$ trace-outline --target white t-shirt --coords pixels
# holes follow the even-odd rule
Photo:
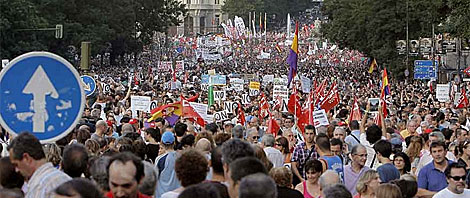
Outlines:
[[[360,143],[364,146],[366,147],[367,155],[367,160],[365,165],[374,170],[380,165],[379,161],[376,155],[376,153],[373,147],[373,143],[372,145],[367,141],[365,133],[361,133],[360,136]],[[382,136],[382,140],[386,138]]]
[[[434,195],[433,198],[469,198],[470,196],[470,190],[468,189],[464,189],[464,192],[460,194],[456,194],[452,192],[446,188],[445,188]]]
[[[177,198],[179,196],[180,192],[179,192],[170,191],[165,193],[160,197],[163,198]]]

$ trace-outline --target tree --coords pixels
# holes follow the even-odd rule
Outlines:
[[[396,41],[406,39],[406,6],[407,0],[325,0],[324,5],[324,13],[330,18],[326,23],[322,25],[322,33],[330,40],[339,44],[340,47],[358,50],[370,57],[377,59],[379,65],[385,66],[395,73],[404,71],[405,64],[403,64],[405,56],[399,56],[396,50]],[[448,12],[447,6],[444,0],[429,1],[425,0],[409,0],[408,14],[409,16],[409,35],[410,39],[418,39],[421,37],[431,37],[431,30],[432,24],[437,24],[445,20]]]
[[[470,18],[469,10],[470,6],[470,1],[466,0],[448,0],[448,5],[450,10],[449,19],[446,24],[447,28],[449,32],[457,37],[468,39],[470,39],[470,22],[469,24]]]

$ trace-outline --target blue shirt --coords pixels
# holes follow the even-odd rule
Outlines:
[[[340,177],[341,181],[344,181],[344,175],[343,164],[341,159],[339,156],[333,155],[335,156],[323,156],[318,159],[323,160],[325,161],[327,165],[327,169],[336,171]]]
[[[345,141],[348,145],[348,150],[351,151],[352,147],[353,147],[358,144],[360,144],[360,142],[358,141],[360,137],[360,131],[358,130],[353,130],[345,139]],[[356,138],[354,138],[355,136]],[[357,140],[355,139],[357,138]]]
[[[433,161],[422,168],[419,173],[418,178],[418,188],[420,188],[435,192],[436,192],[440,191],[448,186],[448,184],[446,178],[445,173],[435,168],[434,163],[434,159]],[[453,162],[454,161],[448,160],[448,165],[452,164]]]

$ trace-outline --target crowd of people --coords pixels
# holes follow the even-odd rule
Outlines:
[[[433,197],[437,198],[470,197],[470,181],[468,171],[470,167],[470,112],[465,108],[457,108],[453,101],[442,102],[436,99],[435,92],[423,81],[395,79],[389,72],[390,95],[385,98],[387,104],[386,115],[381,107],[375,111],[368,99],[380,97],[382,74],[380,70],[369,72],[370,61],[357,51],[338,48],[335,44],[301,35],[298,75],[309,78],[313,82],[325,82],[326,93],[331,84],[336,84],[340,99],[335,108],[326,112],[328,125],[310,124],[300,127],[298,114],[284,111],[273,96],[273,82],[263,82],[263,76],[273,75],[277,78],[285,78],[289,70],[285,60],[290,47],[283,43],[286,35],[268,32],[267,39],[231,40],[230,51],[216,60],[206,60],[195,52],[199,47],[194,48],[197,38],[172,38],[180,44],[171,46],[170,52],[178,48],[188,51],[174,57],[184,61],[184,71],[159,71],[158,63],[166,57],[160,57],[147,50],[137,56],[124,56],[115,61],[92,59],[92,69],[99,88],[88,99],[82,118],[73,131],[59,141],[43,144],[31,133],[15,134],[0,128],[1,155],[0,164],[0,197],[65,197],[194,198],[198,197],[221,198],[282,198],[321,197],[325,198],[360,197],[394,198]],[[242,91],[230,90],[230,81],[224,86],[216,86],[215,90],[226,90],[226,101],[240,102],[242,94],[248,94],[248,82],[255,81],[261,83],[260,94],[250,97],[250,102],[241,106],[224,121],[204,121],[203,126],[192,117],[179,116],[173,120],[163,115],[155,117],[149,112],[131,110],[130,96],[149,96],[158,103],[158,107],[191,98],[192,102],[208,104],[210,95],[201,86],[201,76],[211,70],[223,76],[250,75]],[[295,87],[301,107],[308,105],[309,94]],[[208,114],[222,111],[224,102],[209,105]],[[356,100],[362,116],[358,119],[350,119]],[[261,104],[267,99],[269,114],[261,114]],[[272,118],[280,128],[272,132]],[[259,58],[259,53],[270,53],[270,58]],[[310,85],[313,92],[317,86]],[[104,85],[109,85],[109,90],[104,89]]]

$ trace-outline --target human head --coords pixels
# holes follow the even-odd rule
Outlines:
[[[228,176],[225,177],[228,184],[228,190],[231,198],[232,197],[238,197],[238,191],[241,179],[246,176],[257,173],[260,173],[267,174],[267,171],[263,163],[258,159],[254,157],[244,157],[237,159],[231,163],[230,162],[230,166]],[[237,170],[235,171],[230,171],[232,170]]]
[[[448,165],[445,171],[446,178],[447,178],[448,185],[448,189],[452,192],[456,194],[462,194],[465,188],[466,172],[465,167],[463,164],[459,163],[453,163],[449,165]]]
[[[327,170],[320,176],[319,180],[320,188],[321,191],[332,185],[341,183],[341,181],[337,172],[333,170]]]
[[[282,137],[284,136],[280,136],[276,138],[275,148],[279,150],[284,154],[286,154],[290,153],[289,147],[289,143],[287,139],[288,138]]]
[[[8,146],[7,149],[9,152],[11,163],[15,166],[16,170],[20,172],[23,177],[28,180],[32,175],[38,166],[38,162],[43,160],[45,163],[45,154],[41,145],[38,139],[32,134],[27,132],[23,132],[13,139]]]
[[[222,160],[222,147],[220,146],[215,148],[214,148],[211,153],[211,160],[210,158],[211,163],[210,163],[214,174],[223,175],[224,175],[224,172]]]
[[[418,189],[417,182],[415,181],[411,181],[403,179],[398,179],[400,180],[395,180],[391,181],[391,183],[397,185],[400,189],[402,196],[402,198],[414,198],[417,193]]]
[[[394,155],[393,162],[394,166],[402,173],[408,173],[411,169],[411,163],[409,158],[407,154],[403,152],[399,152]]]
[[[378,140],[374,145],[374,150],[376,151],[377,155],[379,155],[385,158],[389,158],[392,152],[392,147],[391,143],[386,140]]]
[[[330,149],[333,155],[341,156],[343,148],[343,143],[340,139],[334,138],[333,137],[330,141]]]
[[[88,167],[88,162],[89,156],[87,150],[84,145],[77,143],[76,144],[72,144],[65,147],[63,154],[62,167],[63,171],[71,177],[73,178],[80,177],[84,173],[85,173]]]
[[[193,149],[187,149],[181,153],[180,157],[177,158],[175,162],[175,169],[176,175],[182,186],[185,187],[202,182],[206,177],[208,170],[208,162],[203,154]]]
[[[284,132],[282,134],[283,137],[287,138],[287,139],[290,143],[294,143],[295,145],[295,141],[296,139],[293,132],[291,131],[293,130],[287,129],[289,130],[284,130]]]
[[[114,197],[136,197],[138,192],[138,186],[144,177],[144,167],[142,162],[140,158],[129,152],[124,152],[113,155],[108,166],[109,180],[109,186],[112,193]]]
[[[409,134],[414,135],[416,131],[416,128],[419,127],[417,122],[415,122],[417,121],[413,119],[411,120],[407,123],[407,129],[409,133]]]
[[[378,125],[373,124],[373,125],[368,127],[366,130],[366,139],[370,144],[374,144],[376,142],[381,139],[382,132],[380,128],[380,127],[376,126]]]
[[[340,184],[335,184],[331,186],[330,186],[323,190],[323,192],[321,192],[325,195],[322,197],[329,198],[352,198],[352,196],[351,194],[344,185]]]
[[[311,143],[313,143],[315,140],[315,129],[313,125],[307,125],[305,128],[305,138],[306,142]]]
[[[273,179],[277,185],[278,186],[282,187],[291,188],[292,185],[293,175],[291,171],[291,170],[286,167],[278,167],[271,169],[269,172],[269,174]]]
[[[178,197],[179,198],[196,198],[194,197],[201,198],[224,198],[219,194],[221,194],[219,189],[217,189],[216,185],[218,184],[214,183],[199,183],[201,184],[192,185],[185,188],[183,192],[182,191]]]
[[[58,167],[60,164],[62,160],[61,152],[61,148],[55,143],[46,143],[48,144],[43,144],[43,150],[45,154],[47,163],[48,162],[50,162],[54,165],[52,166]]]
[[[306,179],[312,182],[316,182],[321,175],[323,170],[323,169],[322,165],[320,161],[316,159],[310,159],[305,163],[305,167]]]
[[[261,141],[264,147],[274,147],[275,143],[275,139],[273,135],[271,134],[266,134],[262,137]]]
[[[248,132],[247,141],[250,142],[252,144],[256,144],[258,143],[258,139],[260,138],[258,131],[254,128],[250,128],[249,130],[248,128],[247,134]]]
[[[349,125],[349,126],[352,132],[353,129],[354,130],[359,130],[359,122],[357,120],[353,120]]]
[[[329,152],[330,150],[330,143],[329,139],[327,135],[322,133],[317,135],[315,141],[316,145],[315,143],[316,148],[324,152]]]
[[[358,144],[354,146],[353,147],[351,150],[351,155],[352,163],[356,163],[355,164],[360,166],[361,168],[364,167],[367,160],[367,151],[365,147],[366,146],[360,145],[362,144]]]
[[[243,139],[244,137],[244,127],[240,125],[236,125],[233,129],[232,127],[232,134],[233,138],[239,139]]]
[[[377,188],[375,192],[375,197],[378,198],[402,198],[402,195],[400,189],[397,185],[389,183],[383,183],[385,184],[380,184]]]
[[[173,133],[168,131],[164,133],[163,134],[161,140],[161,142],[163,146],[163,147],[168,148],[172,148],[175,142],[175,138]]]
[[[208,132],[211,132],[213,136],[214,135],[218,132],[218,127],[216,123],[210,123],[205,126],[205,130]]]
[[[79,197],[84,198],[99,197],[103,197],[103,196],[99,189],[90,181],[84,178],[75,178],[62,184],[57,187],[54,192],[56,196],[57,195],[67,197]]]
[[[161,134],[159,128],[148,128],[144,130],[145,134],[144,136],[146,141],[150,141],[152,139],[156,142],[160,142],[161,140]]]
[[[276,198],[277,196],[277,192],[276,185],[272,178],[263,173],[255,173],[242,178],[240,182],[239,193],[239,198],[250,198],[254,197],[261,198]]]
[[[359,194],[364,195],[367,191],[374,192],[380,183],[380,179],[378,174],[377,171],[373,170],[367,170],[359,179],[356,185],[356,189]]]
[[[1,188],[12,189],[21,189],[24,183],[24,179],[22,175],[19,173],[15,171],[15,167],[14,166],[11,162],[9,157],[2,157],[4,158],[0,158],[0,190]]]
[[[446,157],[446,146],[444,142],[438,141],[436,142],[432,142],[430,146],[430,149],[431,155],[436,163],[441,163],[445,161],[446,160],[445,155]]]
[[[185,135],[187,130],[187,125],[183,123],[179,122],[175,124],[174,130],[177,137],[181,137]]]
[[[101,156],[92,162],[90,168],[91,180],[95,182],[102,192],[108,192],[109,190],[108,169],[109,162],[111,157],[107,156]]]
[[[212,147],[210,141],[205,138],[200,139],[197,143],[196,142],[195,149],[203,153],[208,153],[210,152]]]
[[[344,140],[346,136],[346,130],[344,128],[340,127],[336,127],[333,133],[333,137],[339,139],[344,142]]]
[[[107,121],[102,120],[98,120],[100,121],[97,121],[95,125],[96,131],[99,134],[105,134],[107,132],[108,126],[106,122]]]
[[[443,134],[440,132],[431,132],[429,135],[429,140],[428,138],[429,144],[428,143],[429,147],[431,143],[434,142],[438,141],[443,142],[445,142],[445,138]]]
[[[154,167],[154,165],[149,162],[145,161],[141,161],[144,165],[144,173],[145,175],[138,187],[140,193],[150,196],[152,196],[154,195],[157,183],[157,176]]]

